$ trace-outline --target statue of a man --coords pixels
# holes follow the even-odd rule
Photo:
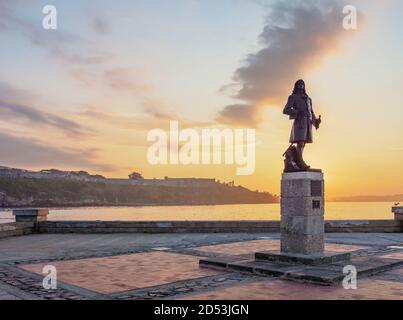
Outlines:
[[[284,114],[289,115],[289,119],[294,120],[290,138],[290,143],[292,144],[285,154],[286,158],[285,163],[285,171],[305,171],[311,169],[305,162],[303,158],[303,151],[306,143],[313,143],[312,134],[312,126],[318,129],[321,122],[321,116],[316,117],[312,106],[312,99],[306,94],[305,84],[303,80],[298,80],[295,84],[293,92],[291,96],[289,96],[288,101],[283,111]],[[292,146],[295,142],[297,146]]]

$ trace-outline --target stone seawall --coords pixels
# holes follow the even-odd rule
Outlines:
[[[16,236],[20,236],[34,233],[34,225],[32,222],[31,224],[27,223],[7,223],[3,224],[0,224],[0,239],[3,238],[11,237]]]
[[[44,221],[38,223],[38,232],[41,233],[250,233],[280,232],[280,221]],[[349,220],[337,221],[325,221],[325,233],[349,232],[376,233],[396,233],[403,232],[403,225],[401,222],[392,220]]]
[[[271,233],[275,233],[280,232],[280,221],[40,221],[35,224],[33,223],[10,223],[0,224],[0,239],[9,237],[26,235],[36,233],[47,233],[51,234],[58,233],[95,234],[118,233]],[[330,220],[325,222],[325,233],[403,233],[403,222],[394,220]]]
[[[336,220],[332,221],[325,221],[325,233],[336,233],[338,232],[343,233],[357,232],[355,233],[398,233],[403,232],[403,224],[401,221],[393,220]]]
[[[57,221],[47,221],[38,223],[38,231],[41,233],[244,233],[275,232],[279,232],[279,221]]]

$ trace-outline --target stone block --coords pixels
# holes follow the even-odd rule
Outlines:
[[[295,235],[293,234],[281,233],[281,253],[301,254],[309,255],[314,254],[323,254],[324,250],[324,234],[310,235],[305,235],[301,234]]]
[[[323,235],[324,231],[324,217],[321,215],[317,215],[313,216],[281,216],[281,223],[280,227],[281,233],[292,235]]]
[[[356,266],[358,279],[396,268],[403,264],[403,260],[382,258],[370,256],[358,257],[350,257],[350,253],[325,253],[322,255],[284,255],[277,252],[262,252],[256,254],[256,260],[230,259],[227,260],[215,258],[203,258],[200,262],[200,266],[219,270],[238,271],[251,274],[260,275],[278,276],[284,279],[300,282],[306,282],[324,285],[333,285],[340,284],[345,277],[343,269],[347,263]]]
[[[323,197],[299,197],[287,198],[281,197],[281,216],[285,215],[286,216],[302,216],[319,215],[324,216],[324,204]]]
[[[281,198],[298,197],[324,197],[324,181],[322,180],[297,179],[294,180],[289,179],[285,180],[282,180],[281,185]]]
[[[307,180],[323,180],[324,175],[323,174],[322,172],[312,172],[306,171],[308,172],[295,172],[283,173],[282,176],[282,181],[287,180],[298,180],[302,179]]]
[[[400,221],[402,221],[403,223],[403,206],[396,206],[392,208],[392,213],[393,211],[394,215],[395,220]]]
[[[403,214],[403,206],[396,206],[392,208],[392,212],[395,213]]]
[[[302,254],[306,255],[317,254],[323,254],[324,250],[324,181],[322,172],[297,172],[293,173],[283,173],[281,184],[281,254]]]
[[[351,256],[350,253],[325,252],[322,254],[313,254],[309,255],[297,254],[282,254],[278,251],[266,251],[262,252],[255,252],[255,260],[259,261],[266,261],[280,263],[287,263],[309,265],[322,265],[334,263],[339,262],[344,262],[349,261]]]
[[[16,222],[35,222],[46,221],[49,213],[49,209],[13,209],[13,214],[15,217]]]

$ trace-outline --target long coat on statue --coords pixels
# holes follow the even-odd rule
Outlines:
[[[295,143],[300,142],[311,143],[313,142],[312,133],[312,125],[316,118],[312,106],[312,99],[305,94],[297,94],[295,93],[288,97],[288,101],[283,111],[284,114],[289,115],[290,120],[294,120],[294,121],[290,137],[290,143]]]

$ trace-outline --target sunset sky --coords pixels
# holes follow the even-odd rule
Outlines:
[[[178,177],[211,177],[278,194],[283,163],[282,154],[288,146],[291,122],[281,113],[296,79],[304,78],[316,112],[322,115],[323,122],[320,130],[314,132],[314,143],[306,147],[305,158],[309,164],[324,171],[327,197],[354,195],[382,195],[403,193],[403,99],[400,95],[403,89],[403,0],[328,1],[218,0],[148,0],[46,1],[0,0],[0,165],[31,169],[52,168],[89,171],[111,177],[125,177],[134,169],[147,178]],[[181,128],[255,128],[257,133],[256,168],[254,175],[238,177],[235,173],[236,165],[150,165],[147,161],[147,131],[156,128],[168,129],[169,120],[178,120]],[[357,30],[343,30],[343,5],[354,4],[360,12]],[[58,9],[58,30],[42,29],[42,8],[50,3]]]

